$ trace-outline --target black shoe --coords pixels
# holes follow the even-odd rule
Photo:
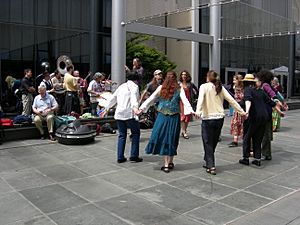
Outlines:
[[[272,156],[265,156],[261,159],[263,160],[267,160],[268,161],[272,160]]]
[[[135,157],[130,157],[130,161],[133,162],[138,162],[136,163],[141,162],[143,161],[143,158]]]
[[[122,158],[124,159],[118,159],[117,162],[119,163],[123,163],[127,161],[127,158]]]
[[[249,159],[245,158],[241,159],[240,158],[239,163],[245,165],[249,165]]]
[[[208,168],[207,167],[206,172],[212,175],[216,175],[216,170],[213,166],[212,168]]]
[[[253,164],[259,167],[261,166],[261,161],[256,159],[252,161],[252,165]]]
[[[53,134],[49,134],[49,140],[54,141],[56,141],[56,139],[54,135]]]
[[[232,142],[227,146],[230,147],[238,147],[238,143],[236,142]]]

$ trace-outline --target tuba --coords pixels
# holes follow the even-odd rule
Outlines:
[[[57,70],[58,70],[60,74],[65,75],[63,74],[67,73],[67,67],[72,66],[73,66],[74,69],[74,67],[71,60],[68,56],[64,55],[61,55],[57,60]]]

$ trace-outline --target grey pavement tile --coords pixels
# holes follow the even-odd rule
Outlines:
[[[64,165],[58,164],[60,165],[55,165],[46,167],[38,168],[38,170],[42,173],[46,175],[52,179],[58,182],[61,182],[79,178],[87,177],[88,175],[75,167],[65,164]]]
[[[169,182],[169,184],[178,188],[182,190],[187,191],[194,195],[207,199],[212,200],[216,200],[236,191],[236,189],[230,188],[223,185],[217,184],[211,181],[204,180],[196,177],[188,177],[181,179],[171,182]]]
[[[221,183],[219,184],[224,184],[228,186],[240,189],[245,188],[258,182],[259,181],[250,178],[246,178],[235,174],[224,172],[220,174],[218,174],[215,176],[207,176],[202,179],[210,179],[214,182]]]
[[[115,185],[104,180],[98,177],[91,177],[89,178],[85,178],[74,181],[70,181],[62,184],[66,188],[92,202],[101,201],[101,200],[105,200],[112,197],[121,195],[126,193],[127,191],[124,190]]]
[[[55,144],[47,145],[38,145],[34,146],[34,148],[40,151],[47,153],[49,153],[57,151],[68,151],[72,150],[74,151],[69,145],[65,145],[57,143],[53,143]]]
[[[29,167],[25,165],[15,159],[10,156],[1,156],[0,159],[0,172],[12,171],[16,171],[21,170]]]
[[[45,213],[50,213],[56,211],[58,211],[72,207],[78,206],[87,203],[87,201],[83,199],[59,185],[52,185],[48,186],[29,189],[19,192],[23,195],[31,202],[42,211]]]
[[[243,211],[250,212],[267,204],[270,202],[271,202],[271,200],[248,193],[244,192],[237,192],[220,200],[220,202],[221,202],[237,209],[239,209]]]
[[[101,208],[103,208],[132,223],[133,224],[142,224],[146,225],[159,224],[164,221],[172,219],[179,215],[167,209],[159,206],[144,199],[138,197],[132,194],[127,194],[122,196],[110,199],[105,201],[99,202],[96,204]]]
[[[265,197],[270,198],[275,200],[283,196],[288,194],[289,193],[293,190],[286,188],[270,183],[266,182],[262,182],[254,185],[244,190],[257,194],[258,194]]]
[[[0,194],[5,194],[5,193],[13,191],[13,190],[1,177],[0,180]]]
[[[191,194],[190,192],[183,191],[179,189],[165,184],[162,184],[157,186],[141,190],[135,193],[138,195],[148,200],[156,203],[163,206],[164,207],[171,209],[181,214],[183,213],[191,210],[205,204],[209,202],[208,200]]]
[[[162,165],[158,165],[152,164],[150,165],[145,165],[140,167],[132,168],[129,169],[139,174],[143,174],[143,175],[154,179],[158,181],[163,182],[169,181],[181,178],[187,176],[186,174],[182,172],[177,170],[176,167],[170,173],[166,173],[160,170]]]
[[[298,217],[288,222],[288,225],[299,225],[300,223],[300,214]]]
[[[300,209],[300,190],[298,190],[298,191],[284,198],[279,200],[265,208],[264,208],[261,210],[262,212],[276,215],[284,219],[289,222],[300,216],[299,210],[297,209]]]
[[[186,215],[200,220],[203,221],[208,224],[213,225],[219,225],[224,224],[233,220],[234,219],[238,218],[245,214],[245,213],[229,207],[215,202],[214,203],[208,204],[202,207],[196,209],[186,214]]]
[[[186,216],[180,215],[182,216],[175,217],[171,219],[157,222],[158,223],[153,223],[156,225],[176,225],[174,224],[183,225],[206,225],[206,223],[203,223],[203,221],[200,222],[200,221],[194,218],[191,218]]]
[[[152,186],[158,184],[159,182],[153,180],[146,177],[130,171],[125,169],[102,175],[98,175],[98,177],[121,187],[129,191],[134,191]]]
[[[4,174],[3,177],[7,182],[8,183],[17,190],[21,190],[42,186],[46,186],[51,184],[55,182],[43,174],[42,174],[33,169],[26,169],[28,170],[24,170],[15,172],[9,172]]]
[[[112,225],[124,225],[128,224],[120,219],[115,217],[107,212],[98,208],[93,205],[86,205],[80,207],[66,210],[49,215],[49,217],[53,220],[59,225]]]
[[[25,156],[17,157],[17,160],[23,164],[29,167],[38,167],[54,165],[63,163],[64,162],[46,153],[40,153],[42,154],[29,155]]]
[[[53,222],[49,219],[45,217],[38,217],[34,218],[31,218],[27,220],[24,220],[12,223],[6,224],[9,225],[57,225],[57,224]]]
[[[32,146],[28,147],[22,147],[9,149],[8,152],[12,155],[17,158],[17,157],[26,156],[30,156],[35,154],[39,154],[43,153],[43,152],[36,149]]]
[[[260,211],[258,211],[240,218],[232,222],[228,223],[228,225],[288,225],[286,224],[290,225],[287,220],[284,219],[276,215],[277,214],[264,213]]]
[[[96,158],[91,158],[93,159],[87,159],[76,162],[70,164],[76,167],[90,175],[94,175],[108,172],[122,169],[121,167],[114,165],[113,164],[108,162],[108,163],[100,159]]]
[[[10,193],[6,194],[0,195],[0,225],[6,225],[6,224],[15,222],[21,220],[27,220],[33,217],[35,217],[41,215],[41,213],[35,208],[25,199],[18,193],[14,192]]]
[[[65,162],[71,162],[80,160],[85,159],[91,158],[91,157],[84,154],[83,153],[70,150],[67,150],[63,151],[55,151],[49,152],[47,153]]]
[[[267,181],[273,183],[275,184],[278,184],[283,186],[295,189],[299,189],[300,187],[300,167],[298,167],[296,168],[288,171],[272,178]]]

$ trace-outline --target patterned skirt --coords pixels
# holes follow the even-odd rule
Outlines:
[[[280,127],[281,117],[277,111],[276,112],[275,108],[273,108],[272,115],[273,130],[278,130]]]
[[[149,142],[146,147],[145,152],[148,154],[157,154],[167,156],[172,156],[177,155],[177,149],[179,141],[180,129],[180,114],[170,115],[165,115],[159,112],[158,111],[158,115],[155,121],[155,122]]]
[[[239,114],[235,111],[233,115],[233,117],[231,121],[231,134],[234,136],[243,136],[243,128],[244,118]]]

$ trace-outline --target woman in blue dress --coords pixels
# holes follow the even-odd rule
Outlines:
[[[164,157],[164,166],[160,169],[168,174],[174,167],[173,159],[177,152],[181,127],[180,126],[180,100],[182,100],[184,107],[184,115],[194,114],[192,107],[189,102],[185,95],[184,89],[180,87],[178,83],[176,73],[173,71],[169,71],[163,84],[157,88],[155,92],[140,106],[140,110],[146,112],[152,104],[154,104],[158,99],[158,108],[157,106],[158,115],[153,128],[151,136],[145,150],[147,154],[158,154]]]

